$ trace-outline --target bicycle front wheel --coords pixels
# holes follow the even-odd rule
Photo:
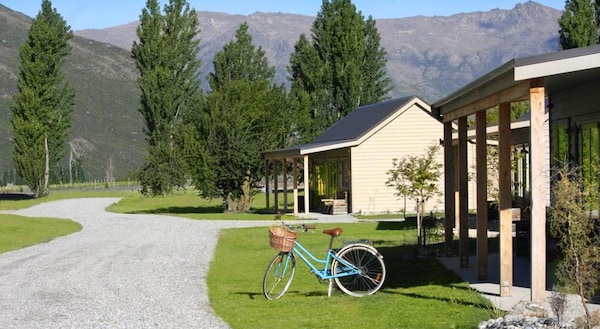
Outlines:
[[[296,262],[295,255],[291,252],[279,252],[273,259],[268,266],[265,273],[263,281],[263,293],[266,298],[270,300],[278,299],[285,294],[291,283],[295,272]]]
[[[337,257],[354,266],[359,270],[359,274],[336,277],[335,282],[340,289],[351,296],[360,297],[373,294],[379,290],[383,284],[386,274],[386,269],[382,258],[374,248],[361,245],[350,246],[340,251]],[[332,264],[332,270],[335,275],[342,275],[350,269],[350,266],[338,260],[334,260]]]

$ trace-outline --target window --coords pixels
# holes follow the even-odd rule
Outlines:
[[[600,163],[599,158],[600,144],[598,123],[592,123],[583,125],[582,124],[580,136],[580,150],[579,154],[580,156],[579,163],[583,180],[588,193],[586,193],[588,199],[585,205],[591,209],[596,209],[597,199],[597,194],[599,186],[598,181]]]
[[[566,124],[557,124],[552,128],[551,135],[551,155],[552,167],[558,167],[569,159],[569,138],[568,129]]]

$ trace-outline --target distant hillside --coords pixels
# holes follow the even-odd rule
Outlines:
[[[112,156],[113,174],[117,177],[123,177],[139,167],[145,150],[145,143],[141,128],[141,117],[137,111],[139,92],[136,82],[137,72],[129,52],[121,48],[76,36],[71,43],[73,49],[64,66],[67,78],[76,90],[74,118],[74,127],[71,140],[81,138],[91,143],[95,147],[83,160],[84,172],[89,179],[103,179],[110,159]],[[10,107],[16,87],[19,48],[26,38],[31,19],[0,5],[0,83],[0,162],[0,176],[6,170],[12,167],[12,130],[10,126]]]
[[[512,9],[458,14],[452,16],[418,17],[378,20],[377,26],[388,54],[387,69],[396,86],[391,96],[396,97],[415,94],[432,102],[453,91],[512,58],[557,51],[558,47],[558,20],[560,11],[529,1]],[[77,89],[74,138],[85,138],[97,148],[85,160],[84,167],[89,178],[103,179],[108,159],[112,156],[115,175],[120,177],[137,168],[141,163],[145,149],[141,127],[141,118],[137,111],[138,91],[136,85],[137,72],[128,51],[136,37],[135,31],[138,22],[97,30],[75,31],[77,36],[73,42],[74,50],[65,67],[69,79]],[[248,16],[199,11],[201,44],[199,55],[203,62],[202,72],[204,77],[212,70],[212,59],[215,53],[233,38],[235,31],[243,21],[248,22],[255,44],[263,47],[272,65],[276,66],[278,82],[286,82],[288,61],[294,45],[301,33],[309,34],[314,17],[279,13],[256,13]],[[18,65],[18,48],[25,39],[31,19],[0,5],[0,149],[0,173],[11,167],[10,154],[12,149],[9,116],[9,106],[14,92]]]
[[[405,18],[377,20],[377,26],[388,55],[388,71],[396,86],[392,96],[418,95],[429,101],[434,101],[455,90],[492,69],[513,58],[556,51],[558,47],[558,21],[561,11],[530,1],[509,10],[496,9],[486,12],[463,13],[447,17],[441,16],[428,17],[422,16]],[[198,12],[201,32],[200,56],[204,64],[202,71],[205,77],[212,70],[212,56],[232,39],[235,31],[243,21],[248,22],[255,44],[263,47],[272,65],[276,66],[278,82],[285,82],[287,75],[286,67],[295,43],[302,32],[309,36],[314,17],[290,14],[260,12],[247,16],[207,12]],[[134,23],[98,30],[84,30],[75,32],[80,36],[129,49],[136,38],[135,29],[138,23]]]

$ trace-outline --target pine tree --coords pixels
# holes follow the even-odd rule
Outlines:
[[[133,43],[132,54],[140,73],[139,82],[141,91],[140,106],[139,110],[142,115],[145,126],[144,131],[148,145],[148,154],[139,176],[143,194],[159,195],[169,193],[176,187],[184,186],[185,180],[185,165],[182,151],[184,138],[180,133],[187,130],[182,128],[186,123],[183,118],[195,109],[201,97],[199,71],[201,64],[197,57],[199,42],[197,38],[199,22],[195,10],[191,9],[185,0],[170,0],[164,7],[164,15],[161,11],[157,0],[148,0],[142,12],[137,30],[138,41]]]
[[[65,144],[70,133],[75,95],[74,89],[67,83],[61,70],[64,59],[72,50],[68,42],[73,36],[70,27],[48,0],[43,0],[40,11],[30,27],[27,39],[20,49],[19,58],[20,63],[17,84],[18,91],[14,96],[11,120],[14,135],[13,139],[14,145],[13,161],[18,174],[36,197],[47,195],[50,171],[56,169],[65,152]]]
[[[374,21],[370,16],[366,21],[350,0],[325,0],[313,24],[311,31],[312,40],[310,42],[305,35],[301,35],[290,58],[289,70],[291,83],[291,93],[300,104],[308,100],[311,104],[303,109],[313,121],[304,139],[309,140],[358,107],[384,100],[391,89],[391,81],[385,74],[386,52],[380,45],[380,38]]]
[[[253,44],[248,25],[244,22],[236,32],[235,38],[214,56],[213,64],[215,69],[209,79],[212,91],[206,98],[205,114],[200,127],[201,132],[198,137],[205,149],[199,151],[204,153],[208,164],[203,172],[197,172],[194,180],[202,195],[208,197],[221,197],[227,206],[227,211],[247,211],[252,204],[253,191],[262,176],[264,165],[260,152],[285,146],[290,124],[289,116],[284,111],[288,110],[285,88],[274,84],[274,67],[270,66],[261,47],[256,48]]]
[[[598,28],[597,5],[595,0],[566,0],[563,13],[558,22],[560,27],[559,34],[559,45],[561,50],[589,46],[598,43],[599,34],[598,33]]]

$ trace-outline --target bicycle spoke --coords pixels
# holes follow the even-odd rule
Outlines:
[[[286,292],[290,285],[294,275],[296,263],[295,256],[291,253],[283,253],[283,252],[276,255],[268,266],[263,279],[263,294],[268,299],[278,299]]]
[[[353,265],[354,268],[360,272],[356,275],[352,275],[335,278],[336,282],[342,291],[354,296],[362,296],[374,293],[381,288],[385,275],[385,265],[381,259],[372,248],[357,245],[341,251],[338,257]],[[339,261],[335,261],[333,265],[334,274],[348,273],[349,266],[343,264]]]

